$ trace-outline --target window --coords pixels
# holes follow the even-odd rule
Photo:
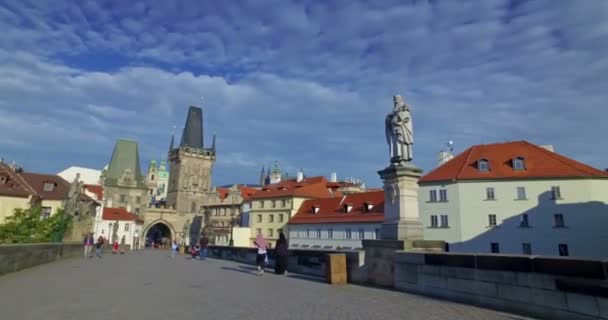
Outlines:
[[[152,175],[151,176],[151,180],[154,180],[154,177],[156,176]]]
[[[256,230],[257,235],[258,234],[262,234],[262,230],[259,228],[257,229]]]
[[[498,253],[500,252],[499,247],[499,243],[494,242],[492,243],[491,244],[491,253]]]
[[[438,219],[437,215],[431,215],[431,227],[433,228],[437,228],[438,226]]]
[[[526,214],[522,214],[520,217],[520,227],[525,227],[523,228],[529,227],[528,215]]]
[[[43,186],[43,191],[48,192],[50,192],[54,190],[55,184],[51,182],[45,182]]]
[[[488,225],[492,227],[496,226],[497,224],[497,219],[495,214],[489,214],[488,217]]]
[[[45,220],[49,218],[51,214],[52,210],[52,208],[50,207],[42,207],[40,219],[43,220]]]
[[[138,196],[136,198],[136,204],[140,204],[141,200],[141,198],[142,197]]]
[[[485,172],[488,172],[489,170],[489,164],[487,160],[485,159],[480,159],[482,160],[478,160],[477,164],[478,170]]]
[[[264,200],[260,201],[259,205],[261,205],[258,207],[263,208],[264,208],[264,201],[262,201]]]
[[[346,213],[350,212],[350,210],[351,210],[353,206],[350,204],[345,204],[344,207],[344,209]]]
[[[316,232],[316,238],[320,238],[319,239],[321,238],[321,231],[319,228]]]
[[[559,252],[559,256],[569,256],[568,244],[559,244],[558,247]]]
[[[437,190],[430,190],[429,193],[429,201],[432,202],[437,202]]]
[[[333,229],[328,229],[328,237],[329,239],[333,239]]]
[[[518,187],[516,188],[517,192],[517,200],[525,200],[526,198],[526,192],[525,187]]]
[[[124,231],[127,232],[129,231],[129,228],[130,224],[129,223],[125,223],[125,227]]]
[[[486,188],[486,200],[495,200],[495,191],[493,187],[490,187]]]
[[[282,207],[286,207],[286,200],[283,200],[281,201]]]
[[[276,201],[274,200],[272,200],[271,204],[272,208],[276,208]]]
[[[120,203],[126,203],[126,195],[122,194],[120,196]]]
[[[523,158],[519,157],[514,159],[513,160],[513,169],[516,170],[525,170],[525,163]]]
[[[268,229],[268,235],[269,237],[273,237],[273,229]]]
[[[532,254],[532,250],[531,245],[530,243],[522,243],[522,253],[525,254],[529,255]]]
[[[262,215],[258,214],[257,217],[257,222],[262,222]]]
[[[565,227],[565,223],[564,219],[563,214],[554,214],[554,227],[558,228],[562,228]]]
[[[447,194],[447,190],[445,189],[440,189],[439,192],[440,197],[440,201],[448,201]]]
[[[140,208],[135,208],[135,212],[138,216],[140,213]]]
[[[270,223],[274,222],[274,215],[272,214],[270,214],[268,220],[268,222],[272,222]]]
[[[552,199],[562,199],[561,195],[561,191],[559,186],[552,186]]]
[[[359,239],[365,239],[365,231],[363,229],[359,229]]]
[[[279,214],[278,216],[279,218],[279,222],[284,222],[284,215],[283,214]]]
[[[312,208],[312,212],[313,214],[317,213],[320,209],[320,207],[318,206],[313,206]]]
[[[306,231],[306,238],[310,238],[310,231],[308,228]]]
[[[298,232],[296,231],[290,231],[290,238],[298,238]]]
[[[352,233],[351,229],[346,229],[346,239],[350,239],[348,240],[352,239]]]
[[[441,226],[442,228],[446,228],[449,227],[448,220],[448,215],[442,215],[440,216],[441,220]]]
[[[374,235],[375,237],[375,239],[379,239],[381,238],[380,229],[375,229]]]

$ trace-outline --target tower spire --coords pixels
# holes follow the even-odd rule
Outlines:
[[[199,149],[203,149],[204,144],[203,135],[203,112],[201,108],[193,106],[190,106],[186,120],[186,124],[183,131],[180,147],[187,147]]]
[[[172,133],[170,144],[169,151],[170,153],[174,148],[174,134]]]
[[[216,147],[216,132],[214,132],[212,140],[212,146],[211,148],[214,153],[215,153]]]

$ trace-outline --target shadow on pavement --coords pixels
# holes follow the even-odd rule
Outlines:
[[[227,270],[239,272],[251,275],[256,275],[257,277],[257,274],[256,274],[251,271],[229,267],[222,266],[221,269],[223,270]]]

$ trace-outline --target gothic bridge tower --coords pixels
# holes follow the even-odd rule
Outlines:
[[[212,169],[216,159],[215,146],[215,135],[211,148],[204,148],[203,130],[203,114],[202,109],[198,107],[190,106],[179,146],[174,148],[174,140],[172,136],[168,157],[170,164],[170,178],[167,196],[167,207],[176,209],[177,213],[201,213],[201,207],[205,198],[205,194],[211,191],[211,187]]]

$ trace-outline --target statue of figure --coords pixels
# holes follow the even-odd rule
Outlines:
[[[385,122],[385,131],[387,142],[389,146],[389,150],[390,162],[393,164],[399,164],[411,161],[413,158],[412,146],[414,141],[413,134],[412,120],[409,107],[400,95],[393,96],[394,106],[393,111],[387,115]]]
[[[64,214],[74,216],[78,210],[78,203],[80,196],[82,192],[83,184],[80,180],[80,174],[77,174],[75,178],[70,185],[70,186],[65,199],[63,203],[64,210]]]

